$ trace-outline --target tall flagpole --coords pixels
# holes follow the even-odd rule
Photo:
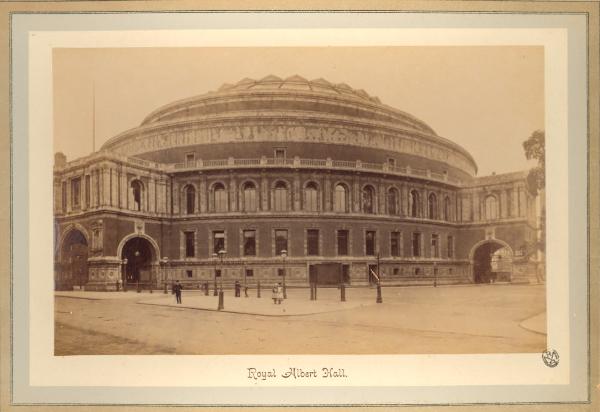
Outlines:
[[[92,94],[93,94],[92,98],[93,102],[92,115],[92,138],[93,148],[92,153],[96,152],[95,151],[95,83],[94,81],[92,85],[93,87]]]

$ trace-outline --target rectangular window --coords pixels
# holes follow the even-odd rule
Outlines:
[[[221,269],[216,269],[215,272],[215,277],[221,277]]]
[[[454,241],[453,236],[448,236],[447,239],[447,257],[449,258],[453,258],[454,256]]]
[[[193,271],[191,270],[186,270],[186,273],[188,278],[192,278],[193,276]]]
[[[67,184],[66,182],[62,182],[61,195],[62,193],[62,209],[63,213],[66,213],[67,207]]]
[[[243,233],[243,242],[244,242],[243,246],[244,256],[256,256],[256,230],[245,230]]]
[[[390,252],[391,256],[396,257],[400,256],[400,232],[391,232],[390,235]]]
[[[439,251],[439,235],[435,234],[431,234],[431,247],[430,256],[433,257],[437,258],[440,256]]]
[[[286,149],[284,148],[275,148],[274,151],[274,157],[277,159],[285,159],[286,157]]]
[[[370,256],[374,256],[375,254],[376,232],[374,231],[367,231],[365,235],[365,251],[366,255]]]
[[[337,233],[337,237],[338,255],[343,256],[347,256],[349,247],[348,248],[349,238],[349,231],[347,230],[338,230]]]
[[[393,275],[397,276],[398,274],[399,276],[400,272],[399,268],[395,267],[393,269]]]
[[[188,257],[194,257],[195,255],[195,232],[184,232],[185,240],[185,256]]]
[[[245,272],[246,277],[253,277],[253,269],[246,269]]]
[[[307,255],[312,256],[320,255],[319,254],[319,230],[314,229],[311,229],[307,230]]]
[[[90,186],[91,186],[90,183],[91,183],[90,178],[91,178],[90,175],[86,175],[85,178],[85,198],[86,206],[89,207],[90,207],[91,203],[90,197],[91,199]]]
[[[283,268],[278,268],[278,276],[283,277],[285,272]]]
[[[73,208],[77,208],[80,207],[80,198],[81,194],[80,191],[81,179],[79,178],[75,178],[71,180],[71,194],[72,198],[71,200]]]
[[[225,232],[223,231],[213,231],[213,253],[214,253],[218,254],[220,250],[225,250]]]
[[[185,155],[185,159],[186,165],[193,165],[195,162],[195,153],[188,153]]]
[[[275,256],[279,256],[283,250],[287,251],[289,256],[288,243],[288,231],[286,230],[275,230]]]
[[[396,162],[395,159],[391,158],[388,158],[388,165],[393,168],[394,167],[396,166]]]
[[[421,255],[421,233],[413,233],[412,236],[412,253],[413,257],[420,257]]]

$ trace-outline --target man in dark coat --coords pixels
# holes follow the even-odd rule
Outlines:
[[[176,297],[176,302],[177,304],[181,304],[181,296],[183,287],[182,286],[179,282],[178,279],[175,284],[173,286],[173,291]]]

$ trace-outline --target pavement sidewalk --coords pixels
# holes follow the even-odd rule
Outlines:
[[[522,321],[519,325],[523,328],[530,331],[546,335],[547,333],[546,327],[547,321],[546,312],[544,312],[529,318]]]
[[[269,295],[261,298],[251,297],[246,298],[242,297],[236,298],[226,293],[224,301],[224,309],[220,312],[248,314],[266,316],[293,316],[314,314],[337,311],[355,308],[363,306],[369,306],[376,303],[367,303],[363,301],[351,301],[343,302],[327,300],[323,300],[311,301],[307,299],[286,299],[280,304],[274,304]],[[163,295],[159,297],[140,299],[137,303],[150,305],[154,305],[202,310],[217,311],[218,303],[218,297],[211,295],[207,296],[196,294],[183,293],[182,304],[177,304],[173,295]]]

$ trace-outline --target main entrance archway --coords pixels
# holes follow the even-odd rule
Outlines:
[[[497,281],[510,281],[512,277],[512,261],[513,253],[511,248],[504,242],[497,240],[488,240],[477,243],[473,248],[470,255],[472,264],[473,283],[493,283]]]
[[[127,259],[126,265],[124,265],[123,282],[129,284],[144,284],[151,285],[154,279],[153,264],[157,262],[157,254],[155,249],[151,242],[144,237],[136,236],[126,241],[122,248],[121,259]]]
[[[57,289],[70,289],[74,286],[81,288],[88,282],[88,243],[84,234],[79,229],[72,229],[67,234],[62,241],[59,277],[56,286]]]

